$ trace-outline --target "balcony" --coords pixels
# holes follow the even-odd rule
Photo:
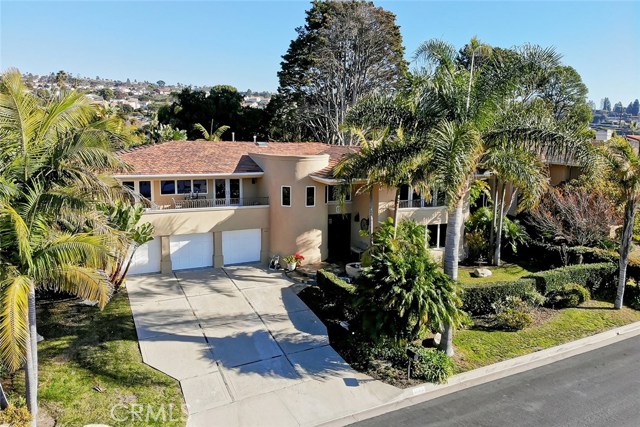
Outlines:
[[[232,207],[244,207],[269,206],[269,197],[251,197],[249,198],[212,199],[187,199],[172,199],[171,204],[160,205],[150,201],[145,201],[144,203],[148,210],[153,211],[164,210],[187,209],[204,209]]]

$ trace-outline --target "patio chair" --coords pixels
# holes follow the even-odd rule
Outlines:
[[[179,209],[183,207],[183,202],[182,200],[176,201],[175,198],[172,198],[173,204],[176,209]]]

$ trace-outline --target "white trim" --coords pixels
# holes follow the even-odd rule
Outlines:
[[[186,213],[208,211],[224,210],[251,209],[269,208],[269,205],[245,206],[221,206],[201,208],[190,208],[168,209],[146,209],[143,215],[152,214]],[[184,234],[190,234],[189,232]]]
[[[316,205],[317,191],[316,186],[306,186],[305,191],[305,207],[315,207]],[[313,190],[313,204],[311,205],[307,204],[308,198],[308,189],[309,189],[312,188]]]
[[[229,173],[223,174],[219,173],[197,174],[149,174],[145,175],[137,174],[132,174],[114,175],[114,177],[121,180],[128,179],[140,179],[145,180],[166,178],[167,180],[172,179],[187,179],[195,177],[200,178],[233,178],[237,177],[242,178],[255,178],[264,176],[264,172],[246,172],[244,173]]]
[[[292,206],[293,196],[292,188],[293,187],[289,186],[282,185],[281,188],[280,198],[281,200],[281,207],[290,207]],[[283,202],[283,189],[286,188],[284,187],[289,188],[289,205],[284,205]]]
[[[310,175],[310,178],[315,181],[326,185],[338,185],[344,182],[345,181],[341,179],[329,178],[319,177],[321,176]],[[361,184],[366,183],[366,179],[357,179],[352,181],[353,184]]]

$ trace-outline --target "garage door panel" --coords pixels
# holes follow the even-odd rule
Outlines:
[[[156,238],[138,247],[133,256],[128,273],[132,275],[137,274],[158,273],[161,269],[161,243],[159,238]]]
[[[178,235],[170,236],[170,253],[172,264],[172,269],[177,270],[193,268],[210,267],[213,265],[213,237],[211,233],[197,233],[199,234]]]
[[[250,229],[248,230],[238,230],[222,232],[222,244],[224,263],[226,265],[260,261],[261,243],[261,229]]]

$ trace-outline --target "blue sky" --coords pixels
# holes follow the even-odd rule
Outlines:
[[[17,67],[23,72],[46,73],[63,69],[74,74],[121,79],[131,79],[200,85],[231,84],[242,90],[276,90],[279,62],[295,33],[294,28],[303,24],[309,1],[206,1],[184,2],[156,1],[14,1],[0,0],[0,68]],[[395,1],[375,2],[395,13],[403,35],[408,58],[422,41],[432,38],[442,38],[460,47],[474,35],[494,46],[507,47],[528,42],[545,46],[553,46],[563,55],[565,63],[577,69],[590,90],[589,97],[598,103],[606,95],[613,102],[622,101],[625,105],[640,95],[640,1],[502,1]]]

